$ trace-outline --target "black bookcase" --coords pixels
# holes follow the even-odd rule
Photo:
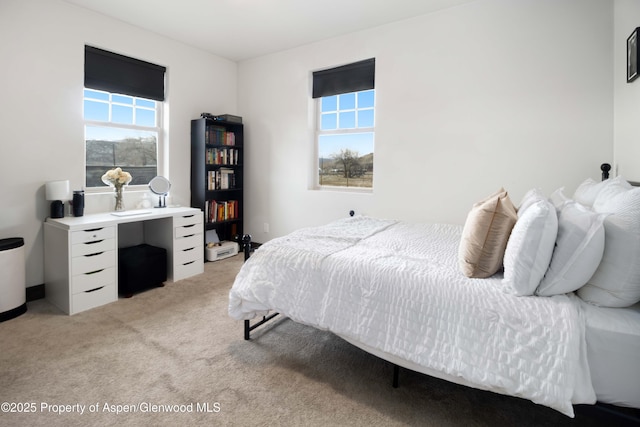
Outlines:
[[[243,230],[243,167],[244,149],[243,124],[239,123],[202,118],[191,121],[191,206],[203,210],[205,217],[205,231],[215,230],[221,241],[235,241],[240,243]]]

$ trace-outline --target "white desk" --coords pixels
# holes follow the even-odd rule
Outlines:
[[[73,314],[118,300],[118,248],[144,243],[167,249],[167,281],[177,281],[204,272],[203,215],[201,210],[193,208],[172,208],[168,207],[125,212],[125,214],[111,213],[92,214],[80,217],[48,218],[44,224],[45,298],[66,313]]]

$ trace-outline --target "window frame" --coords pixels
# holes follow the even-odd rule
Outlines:
[[[87,127],[97,127],[111,129],[121,129],[139,131],[155,132],[157,136],[156,141],[156,175],[161,176],[167,176],[164,159],[164,132],[163,119],[164,101],[160,101],[133,95],[111,92],[104,90],[87,87],[84,87],[82,99],[83,105],[83,131],[84,135],[83,148],[83,175],[84,189],[86,193],[109,193],[113,190],[108,186],[89,187],[87,184]],[[136,106],[136,99],[154,102],[156,106],[155,111],[155,126],[151,127],[147,126],[136,125],[135,120],[136,108],[147,110],[153,110],[148,107]],[[108,105],[108,121],[85,119],[85,113],[84,104],[87,99],[96,102],[104,103]],[[113,122],[113,105],[125,105],[133,109],[133,124]],[[86,98],[86,90],[108,94],[108,101],[91,98]],[[135,99],[131,105],[112,101],[114,96],[122,96]],[[139,184],[137,185],[128,185],[128,188],[134,191],[148,190],[148,184]],[[126,166],[116,165],[112,167],[123,167],[126,171]]]
[[[371,133],[372,135],[374,148],[372,152],[375,160],[375,142],[376,112],[377,96],[375,88],[374,88],[318,97],[314,99],[315,117],[314,156],[314,175],[313,188],[317,190],[343,191],[365,193],[372,193],[374,188],[374,176],[370,187],[329,185],[320,183],[319,162],[320,164],[320,137],[326,135],[341,135]],[[336,129],[321,130],[323,112],[322,109],[322,99],[337,95],[338,99],[335,112],[337,116]],[[340,121],[339,117],[340,113],[346,111],[355,111],[355,127],[351,128],[339,128]],[[358,127],[358,110],[373,110],[373,124],[369,127]],[[374,91],[373,105],[370,107],[358,108],[357,95],[360,92]],[[354,108],[341,110],[339,100],[340,95],[346,95],[351,93],[356,94],[356,100]]]

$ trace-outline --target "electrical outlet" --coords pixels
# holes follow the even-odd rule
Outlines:
[[[264,224],[263,222],[263,229],[264,233],[269,233],[269,223],[265,222]]]

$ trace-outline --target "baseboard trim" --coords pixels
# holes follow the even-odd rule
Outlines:
[[[23,304],[13,309],[0,313],[0,322],[3,322],[14,318],[19,316],[23,314],[27,311],[27,307],[26,303]]]
[[[39,285],[32,286],[26,288],[26,300],[27,302],[34,301],[36,300],[45,298],[45,287],[44,283]]]

